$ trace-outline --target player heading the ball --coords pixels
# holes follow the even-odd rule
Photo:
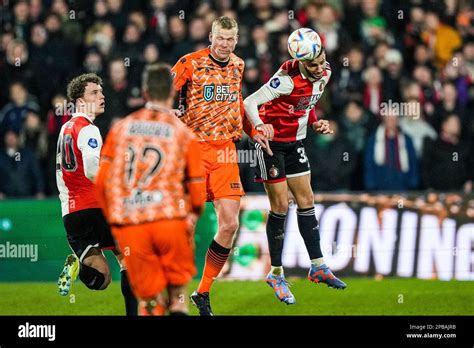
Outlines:
[[[268,215],[266,230],[271,260],[271,269],[266,280],[278,299],[287,304],[294,304],[296,301],[284,276],[282,264],[282,253],[284,241],[284,227],[288,209],[288,189],[292,192],[297,204],[297,214],[298,226],[312,263],[307,278],[313,282],[321,282],[335,288],[344,289],[347,285],[335,277],[325,263],[320,246],[319,225],[315,215],[313,194],[310,183],[310,166],[302,140],[306,138],[307,126],[312,127],[314,131],[325,134],[332,133],[327,120],[317,120],[314,107],[323,94],[331,76],[331,70],[318,34],[311,29],[303,28],[297,30],[290,35],[288,42],[289,53],[297,59],[286,61],[269,81],[253,94],[246,98],[244,102],[246,115],[254,127],[270,140],[268,149],[262,149],[261,145],[251,140],[257,151],[258,163],[256,180],[263,182],[269,197],[271,209]]]

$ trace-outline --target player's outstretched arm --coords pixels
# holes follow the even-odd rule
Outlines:
[[[274,135],[274,130],[272,124],[264,124],[259,115],[259,106],[265,103],[277,98],[275,94],[268,91],[266,85],[264,85],[258,90],[244,100],[243,103],[246,118],[250,121],[251,125],[258,131],[262,133],[267,139],[272,139]]]

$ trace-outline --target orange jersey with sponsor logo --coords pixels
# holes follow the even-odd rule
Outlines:
[[[228,62],[225,66],[211,57],[209,47],[183,56],[172,69],[176,89],[179,93],[180,107],[184,109],[184,114],[180,119],[191,128],[201,141],[209,141],[230,139],[237,140],[241,137],[242,129],[243,103],[241,93],[242,78],[244,69],[244,61],[232,53]]]
[[[204,173],[201,164],[201,156],[197,138],[179,119],[168,114],[145,108],[139,110],[118,122],[112,127],[102,151],[102,159],[96,184],[100,203],[109,222],[116,225],[126,225],[143,223],[166,219],[176,219],[185,218],[192,208],[203,204],[205,197]],[[193,183],[199,187],[194,186],[187,195],[187,191]]]

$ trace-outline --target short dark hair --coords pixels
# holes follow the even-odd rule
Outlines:
[[[168,99],[170,95],[173,84],[173,78],[171,74],[171,70],[169,65],[161,63],[149,65],[145,68],[143,75],[142,86],[142,90],[147,92],[150,98],[154,100],[163,101]]]
[[[70,81],[67,87],[67,96],[70,102],[76,103],[76,100],[83,97],[85,92],[85,89],[88,83],[92,83],[102,85],[102,79],[94,73],[89,73],[87,74],[83,74],[76,77]]]

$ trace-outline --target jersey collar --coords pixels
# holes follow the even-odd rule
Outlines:
[[[230,58],[226,61],[225,62],[217,60],[217,59],[212,56],[211,48],[210,47],[212,46],[208,46],[208,55],[211,60],[216,64],[223,68],[227,66],[231,63],[231,56],[228,57]],[[231,54],[232,56],[232,53]]]
[[[171,110],[170,109],[156,104],[151,102],[147,102],[145,105],[145,108],[149,110],[165,113],[167,113],[169,114]]]
[[[77,117],[83,117],[85,118],[92,123],[93,123],[93,119],[88,115],[84,113],[80,112],[74,112],[76,113],[72,113],[72,118]]]

